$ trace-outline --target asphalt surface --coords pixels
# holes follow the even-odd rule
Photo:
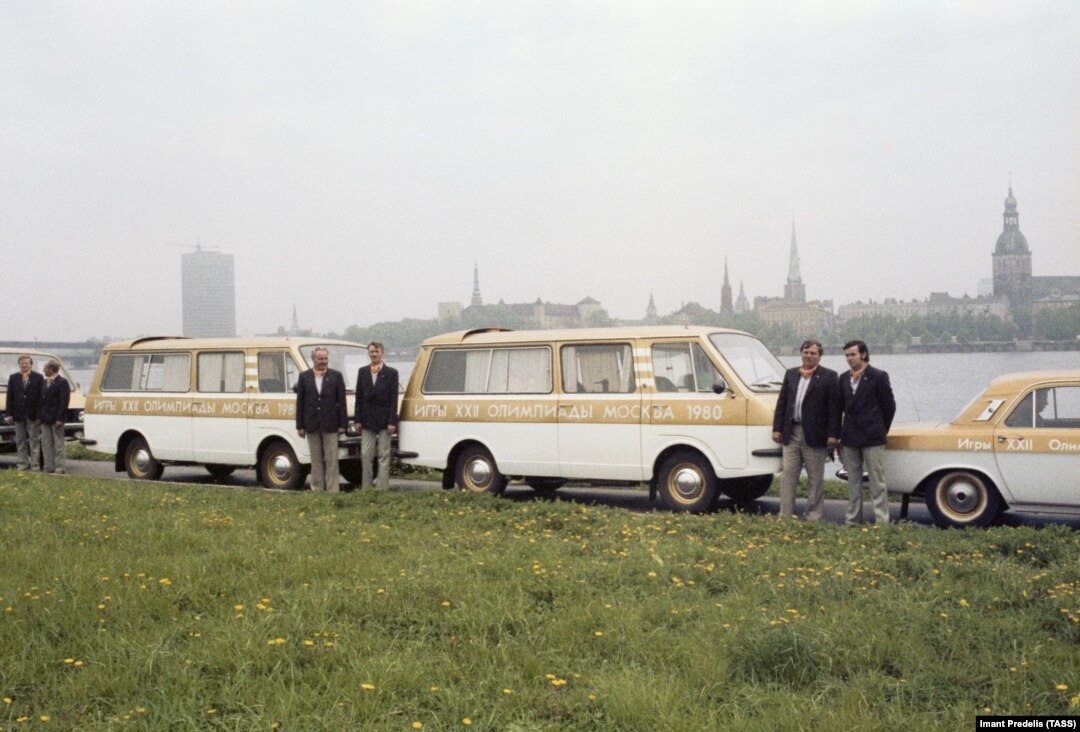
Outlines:
[[[587,505],[603,505],[638,512],[667,512],[658,502],[651,502],[646,488],[618,488],[591,486],[566,486],[551,494],[539,494],[526,485],[510,483],[504,495],[504,499],[516,501],[561,501]],[[167,466],[160,482],[175,484],[219,485],[223,489],[233,488],[267,490],[257,480],[253,469],[240,469],[221,482],[212,478],[204,468],[189,466]],[[1040,526],[1059,523],[1080,530],[1080,516],[1060,516],[1044,514],[1024,514],[1005,512],[999,523],[1012,526]],[[67,471],[69,475],[117,480],[130,480],[126,474],[115,472],[113,462],[67,460]],[[741,512],[753,515],[769,515],[779,513],[779,499],[774,496],[767,496],[747,504],[740,505],[728,500],[722,500],[717,509],[721,512]],[[439,482],[393,479],[390,489],[397,492],[436,491],[442,490]],[[917,525],[934,527],[932,519],[921,499],[913,499],[910,505],[907,520]],[[823,521],[838,524],[843,523],[846,501],[830,499],[825,501]],[[0,470],[15,469],[16,462],[13,456],[4,454],[0,459]],[[891,503],[891,516],[894,521],[899,519],[900,503]],[[868,521],[872,521],[871,507],[867,497],[864,504],[864,513]],[[805,502],[800,498],[796,504],[796,515],[805,510]],[[351,490],[347,484],[343,484],[344,489]]]

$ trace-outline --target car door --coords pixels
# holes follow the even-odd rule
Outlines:
[[[561,345],[560,352],[562,388],[558,404],[558,451],[560,476],[566,478],[629,480],[639,481],[645,478],[641,460],[641,395],[635,371],[635,354],[630,342],[614,343],[574,343]]]
[[[1013,503],[1047,507],[1080,504],[1080,384],[1061,384],[1032,389],[995,430],[994,451],[999,473],[1005,485],[1000,487],[1005,498]]]
[[[251,464],[252,460],[247,444],[249,396],[246,392],[246,369],[245,354],[242,350],[228,351],[200,352],[196,358],[196,390],[193,401],[192,427],[194,458],[197,463]]]
[[[645,456],[650,457],[675,444],[694,445],[725,468],[746,468],[747,461],[746,399],[728,391],[723,394],[715,394],[714,385],[722,375],[698,342],[691,340],[654,342],[649,350],[656,392],[646,396]]]

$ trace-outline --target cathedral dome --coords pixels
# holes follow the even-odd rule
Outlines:
[[[1007,229],[999,235],[996,243],[995,254],[1028,254],[1030,252],[1026,238],[1018,229]]]

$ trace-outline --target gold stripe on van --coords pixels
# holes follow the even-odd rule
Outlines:
[[[557,423],[581,424],[729,425],[744,425],[747,417],[738,410],[729,408],[731,402],[721,403],[714,399],[660,399],[652,400],[629,397],[602,399],[563,399],[560,403],[552,399],[405,399],[402,406],[402,418],[410,421],[427,422]]]
[[[145,395],[130,397],[112,397],[92,396],[87,398],[86,414],[127,416],[177,416],[231,418],[295,419],[295,397],[238,399],[234,397],[214,397],[164,394],[151,396]]]

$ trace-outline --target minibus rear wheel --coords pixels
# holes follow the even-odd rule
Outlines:
[[[164,465],[154,458],[146,441],[142,436],[136,436],[128,442],[124,455],[124,462],[127,474],[133,480],[158,480],[162,476]]]
[[[287,490],[296,490],[302,487],[306,478],[306,473],[303,467],[298,461],[291,447],[283,441],[275,440],[264,449],[260,458],[259,471],[263,485],[268,488],[273,488]]]
[[[457,460],[456,481],[460,488],[469,492],[476,493],[502,494],[506,486],[506,478],[498,470],[495,462],[489,451],[479,445],[473,445],[464,449]]]
[[[659,473],[658,487],[662,502],[668,509],[676,511],[705,512],[712,507],[719,490],[718,480],[711,466],[705,458],[699,454],[688,450],[683,450],[674,453],[662,463]]]

